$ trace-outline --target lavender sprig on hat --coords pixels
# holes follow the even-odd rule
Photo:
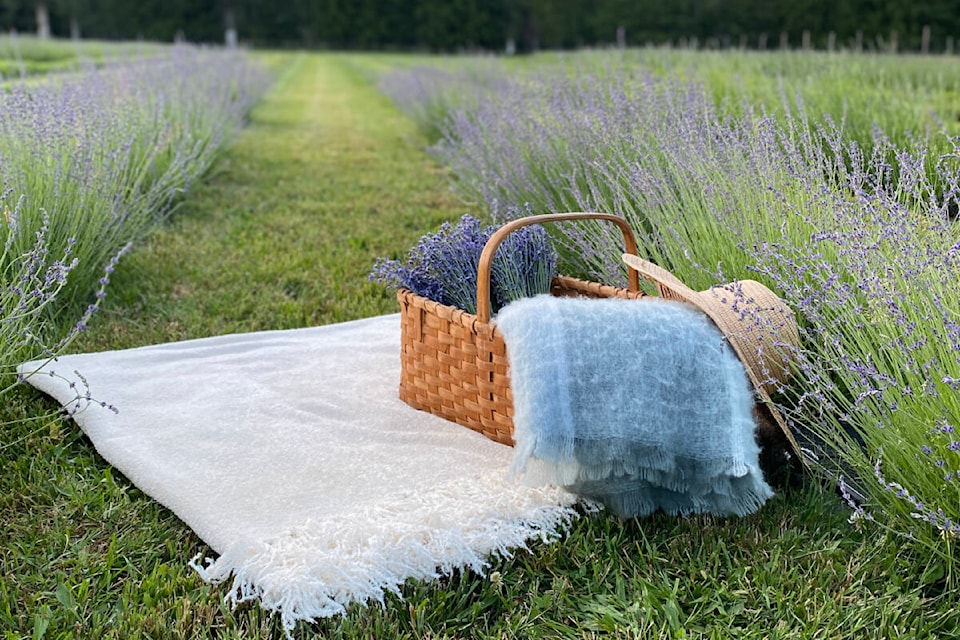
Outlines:
[[[377,260],[368,279],[394,289],[405,288],[420,296],[476,314],[477,273],[480,256],[487,241],[496,230],[495,226],[483,226],[479,219],[467,214],[456,224],[444,223],[436,233],[424,235],[408,254],[405,261],[383,258]],[[547,233],[541,226],[531,226],[519,229],[508,236],[500,246],[493,260],[491,280],[492,303],[494,313],[511,301],[548,292],[556,270],[557,258]]]

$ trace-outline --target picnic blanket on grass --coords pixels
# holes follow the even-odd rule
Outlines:
[[[599,300],[559,298],[545,295],[516,301],[502,309],[496,320],[508,350],[514,407],[515,470],[532,484],[560,484],[588,498],[600,500],[620,516],[646,515],[660,508],[671,514],[707,513],[740,516],[755,511],[773,494],[760,469],[751,387],[742,364],[708,316],[682,303],[653,299],[641,302],[612,298]]]
[[[289,634],[298,622],[342,613],[350,603],[382,602],[386,592],[396,592],[407,578],[430,579],[464,567],[482,572],[491,554],[507,555],[533,540],[553,540],[575,516],[575,496],[558,488],[522,487],[505,477],[513,451],[453,423],[410,408],[398,399],[400,316],[393,315],[315,328],[230,335],[118,351],[65,356],[49,363],[33,362],[20,367],[28,382],[64,403],[102,456],[143,491],[173,511],[212,548],[207,558],[195,558],[192,565],[206,581],[230,581],[229,601],[258,600],[263,608],[278,612]],[[86,383],[95,401],[86,400]]]

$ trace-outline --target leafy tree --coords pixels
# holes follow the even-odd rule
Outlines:
[[[242,40],[256,45],[383,49],[388,48],[446,51],[474,48],[500,50],[510,38],[520,51],[613,44],[619,27],[624,27],[628,44],[661,43],[691,37],[736,45],[742,37],[755,47],[760,34],[767,34],[769,46],[776,46],[778,34],[786,30],[792,43],[799,43],[802,31],[810,30],[814,45],[824,47],[830,30],[835,32],[838,46],[851,43],[858,31],[863,31],[865,46],[897,30],[901,50],[918,50],[923,25],[930,25],[935,51],[948,35],[960,38],[960,16],[954,0],[793,0],[789,3],[764,0],[492,0],[46,0],[54,35],[68,37],[73,23],[85,37],[171,40],[179,33],[193,41],[222,42],[229,13]],[[0,28],[31,32],[36,30],[35,0],[0,0]]]

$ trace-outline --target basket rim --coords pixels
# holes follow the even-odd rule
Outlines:
[[[478,326],[494,326],[494,322],[484,323],[479,320],[476,315],[454,306],[444,304],[416,293],[406,288],[399,288],[397,292],[397,298],[402,307],[406,305],[421,308],[446,320],[462,326],[475,332]]]
[[[497,332],[494,316],[487,322],[481,321],[477,315],[451,305],[447,305],[416,293],[409,289],[400,287],[397,291],[397,298],[401,305],[405,304],[421,308],[430,313],[434,313],[445,320],[455,323],[477,332],[478,327],[488,327]],[[642,291],[634,292],[627,288],[563,275],[556,275],[552,281],[551,289],[558,286],[571,290],[587,290],[592,289],[609,290],[609,293],[622,292],[624,297],[637,298],[646,296]]]

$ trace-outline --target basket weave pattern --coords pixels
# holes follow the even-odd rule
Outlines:
[[[513,445],[513,402],[510,387],[508,359],[504,339],[479,301],[482,297],[488,310],[487,292],[478,295],[478,316],[401,289],[397,294],[401,312],[401,362],[400,399],[413,407],[426,411],[476,431],[498,443]],[[633,299],[643,297],[632,278],[631,290],[560,276],[553,280],[551,295],[600,298],[615,297]],[[606,219],[613,217],[597,214],[561,214],[523,219],[547,221],[588,217]],[[489,284],[489,271],[482,268],[477,289]],[[490,259],[499,241],[494,241],[489,254]],[[628,246],[634,241],[624,231]]]

